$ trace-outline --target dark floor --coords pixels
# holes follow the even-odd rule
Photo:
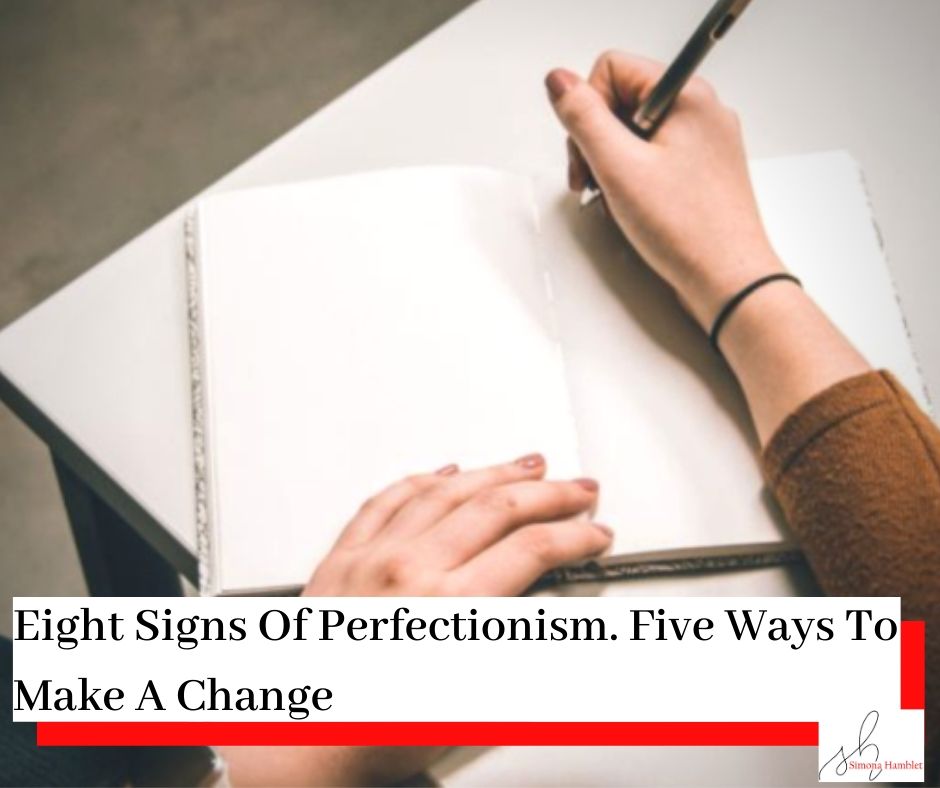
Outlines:
[[[470,3],[463,0],[0,0],[0,328],[48,296],[198,191]],[[82,594],[84,587],[46,452],[40,443],[0,404],[0,596]],[[0,607],[0,631],[9,632],[9,604]]]

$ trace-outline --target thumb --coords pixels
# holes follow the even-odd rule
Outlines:
[[[555,69],[546,76],[545,84],[555,113],[586,160],[594,174],[602,179],[605,168],[637,153],[645,143],[629,131],[618,118],[600,93],[593,87],[575,74],[564,69]]]

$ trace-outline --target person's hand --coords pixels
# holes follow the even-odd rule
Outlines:
[[[417,475],[398,482],[366,501],[339,537],[334,547],[316,570],[302,594],[312,596],[517,595],[531,586],[543,573],[559,565],[585,560],[602,552],[611,545],[611,530],[580,517],[597,505],[598,487],[594,480],[545,481],[545,460],[539,455],[530,455],[510,463],[462,473],[453,465],[432,474]],[[413,747],[348,747],[262,748],[224,747],[233,784],[295,785],[300,784],[389,784],[408,778],[431,764],[443,748]]]
[[[590,173],[601,188],[609,211],[628,240],[651,267],[672,286],[690,313],[707,330],[724,301],[761,275],[784,270],[763,230],[750,181],[740,127],[736,114],[720,103],[711,85],[696,77],[686,85],[657,132],[648,142],[628,130],[619,117],[628,117],[654,87],[665,68],[659,63],[613,51],[599,57],[587,81],[562,68],[550,72],[545,80],[552,106],[569,135],[569,185],[576,192],[584,188]]]
[[[751,185],[740,127],[735,113],[720,103],[712,87],[695,77],[685,87],[656,133],[647,142],[627,129],[619,118],[629,117],[654,86],[663,72],[663,65],[621,53],[608,53],[598,59],[587,82],[560,68],[549,73],[545,80],[553,108],[569,134],[569,179],[572,190],[581,191],[591,174],[602,190],[607,208],[628,240],[651,267],[675,290],[681,302],[707,332],[722,306],[737,292],[762,276],[784,270],[763,228]],[[813,396],[840,381],[871,368],[802,289],[784,281],[756,291],[736,308],[721,333],[721,350],[743,388],[762,444],[766,444],[784,418]]]
[[[544,481],[545,461],[540,455],[531,455],[507,464],[464,472],[451,465],[435,473],[413,476],[398,482],[366,501],[339,537],[333,549],[317,568],[303,593],[312,596],[397,596],[519,595],[544,573],[559,565],[585,560],[604,552],[613,538],[608,528],[579,518],[597,505],[598,485],[594,480]]]

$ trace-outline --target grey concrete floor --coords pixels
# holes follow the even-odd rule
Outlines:
[[[0,326],[6,325],[198,191],[469,4],[469,0],[0,0]],[[45,447],[4,407],[0,407],[0,596],[84,594],[86,591]],[[9,633],[10,603],[0,608],[0,631]]]

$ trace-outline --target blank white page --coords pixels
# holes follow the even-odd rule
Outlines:
[[[672,293],[630,250],[599,210],[579,211],[561,182],[548,181],[538,186],[547,259],[553,274],[560,326],[585,473],[599,478],[602,484],[598,518],[616,530],[615,553],[740,542],[778,541],[786,528],[766,489],[758,466],[759,451],[744,400],[727,366],[710,348],[704,335],[677,305]],[[846,154],[837,151],[753,162],[752,172],[760,208],[774,247],[805,287],[875,367],[890,368],[924,406],[927,402],[857,164]]]
[[[197,259],[211,560],[206,590],[219,593],[302,585],[364,498],[407,474],[432,471],[452,461],[468,467],[508,461],[537,449],[545,453],[555,476],[578,473],[576,441],[561,360],[536,243],[537,223],[529,180],[479,168],[432,168],[393,171],[211,196],[198,204]]]

